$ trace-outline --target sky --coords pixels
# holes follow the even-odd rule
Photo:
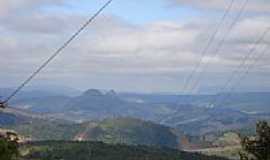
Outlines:
[[[214,34],[221,19],[232,0],[135,0],[131,1],[123,0],[114,0],[108,8],[68,47],[46,68],[31,83],[28,87],[50,85],[55,86],[59,85],[84,90],[91,88],[104,89],[113,89],[117,91],[148,92],[165,92],[197,94],[233,91],[237,92],[250,91],[270,91],[270,58],[268,50],[270,39],[270,33],[266,35],[260,43],[254,44],[270,26],[270,0],[234,0],[230,11],[219,28],[217,34],[207,50],[203,53],[211,36]],[[18,86],[79,28],[93,14],[107,1],[104,0],[0,0],[0,71],[1,75],[0,87],[5,88]],[[234,22],[244,2],[248,1],[244,11],[238,21]],[[195,67],[197,71],[189,78]],[[229,86],[224,88],[229,80]]]

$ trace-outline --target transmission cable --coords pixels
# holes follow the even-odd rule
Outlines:
[[[245,66],[248,65],[247,63],[252,56],[256,51],[258,45],[262,42],[269,32],[270,30],[270,28],[267,28],[263,33],[258,39],[259,40],[255,41],[253,45],[250,49],[248,53],[243,58],[241,63],[239,63],[239,64],[231,74],[226,82],[224,86],[223,86],[221,91],[225,92],[224,91],[229,87],[230,84],[234,85],[232,83],[236,76],[240,74],[241,75],[241,68],[245,69]],[[234,86],[232,86],[229,90],[229,91],[227,95],[224,99],[227,99],[231,94],[229,92],[233,90],[234,88]],[[218,99],[215,99],[214,103],[210,104],[212,105],[214,105],[216,104]],[[248,67],[248,68],[245,74],[248,74],[250,67]],[[256,62],[257,61],[253,62],[256,63]],[[251,64],[252,66],[254,65],[252,64]]]
[[[12,98],[16,96],[26,85],[42,71],[45,67],[61,53],[76,37],[84,30],[85,30],[88,25],[104,10],[112,1],[113,0],[110,0],[104,4],[93,16],[88,19],[86,23],[81,26],[64,44],[58,49],[53,53],[53,55],[48,58],[36,71],[31,74],[29,78],[28,78],[13,92],[2,102],[0,102],[0,107],[4,108]]]
[[[255,59],[254,57],[254,61],[247,66],[245,71],[244,72],[240,77],[237,82],[232,89],[233,92],[235,90],[235,86],[236,87],[240,85],[240,81],[241,83],[244,79],[251,71],[252,70],[255,68],[259,60],[265,55],[268,50],[269,52],[269,46],[267,46]]]
[[[224,13],[222,17],[221,18],[220,22],[218,23],[216,28],[213,33],[210,37],[207,43],[207,44],[203,50],[202,50],[200,59],[199,60],[197,64],[195,64],[195,66],[191,72],[188,76],[185,82],[183,89],[183,93],[187,92],[190,82],[192,82],[192,80],[194,76],[198,71],[198,70],[201,66],[204,58],[208,51],[208,50],[212,44],[214,42],[217,35],[219,31],[223,24],[223,23],[231,10],[235,1],[236,0],[231,0],[230,4],[229,4]]]
[[[213,53],[214,53],[213,58],[215,58],[219,55],[221,50],[229,36],[231,35],[233,28],[237,23],[240,19],[244,12],[247,5],[249,1],[250,0],[245,0],[240,9],[237,15],[227,30],[227,32],[223,34],[223,35],[220,41],[215,49]],[[191,88],[191,91],[195,89],[198,85],[203,76],[203,74],[205,71],[209,66],[209,62],[210,61],[206,62],[199,74],[197,80],[195,80],[195,81]]]

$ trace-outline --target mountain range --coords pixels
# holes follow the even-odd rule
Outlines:
[[[213,95],[175,95],[124,93],[117,93],[112,90],[107,92],[94,89],[89,89],[80,95],[76,96],[59,95],[41,96],[36,95],[36,97],[27,96],[27,98],[21,98],[14,101],[10,104],[13,106],[20,109],[26,109],[39,114],[55,119],[62,119],[77,122],[81,122],[95,120],[103,120],[107,118],[124,117],[128,117],[140,119],[153,122],[182,130],[184,133],[192,135],[201,135],[219,131],[226,131],[244,128],[248,126],[254,126],[255,122],[262,119],[270,119],[270,101],[269,99],[270,93],[228,93]],[[216,98],[218,103],[215,105],[210,105]],[[230,100],[226,97],[231,97]]]

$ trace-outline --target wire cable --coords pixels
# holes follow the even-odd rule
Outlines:
[[[0,103],[0,107],[3,106],[7,105],[8,102],[14,97],[34,78],[52,61],[55,58],[73,41],[91,22],[93,22],[94,19],[112,2],[112,0],[110,0],[104,4],[93,16],[88,19],[88,21],[79,28],[79,30],[74,33],[62,46],[53,53],[53,55],[48,58],[36,71],[31,74],[29,78],[28,78],[13,92],[2,102]]]
[[[248,54],[246,54],[243,58],[241,63],[239,63],[239,64],[232,73],[229,77],[229,78],[226,82],[224,86],[223,86],[221,91],[223,91],[224,92],[229,86],[233,81],[236,76],[240,74],[241,76],[241,73],[239,73],[241,70],[241,68],[245,69],[244,68],[247,64],[247,62],[256,51],[256,49],[257,45],[258,45],[262,42],[269,32],[270,30],[270,28],[267,28],[263,33],[258,39],[259,40],[255,41],[253,45],[249,51]],[[216,99],[212,105],[216,105],[218,99]],[[228,95],[223,99],[227,99],[230,95],[230,93],[228,93]],[[233,90],[234,87],[231,87],[229,90],[229,92]]]
[[[224,13],[219,23],[218,23],[216,28],[211,36],[208,41],[204,49],[202,50],[200,59],[199,60],[197,64],[195,64],[195,66],[191,72],[188,76],[185,82],[183,89],[183,90],[184,95],[187,91],[186,91],[188,88],[191,81],[192,83],[192,80],[194,76],[198,71],[198,70],[202,64],[204,58],[208,51],[208,50],[212,44],[214,42],[217,35],[219,31],[223,24],[223,23],[231,10],[235,1],[236,0],[231,0],[230,4],[229,4]]]
[[[268,50],[269,47],[267,47],[255,58],[254,59],[250,64],[247,64],[246,63],[246,68],[243,69],[243,73],[241,74],[240,75],[238,80],[233,84],[229,90],[228,95],[224,98],[226,99],[222,101],[226,102],[231,96],[233,91],[234,92],[236,88],[236,87],[240,85],[241,83],[250,72],[255,67],[257,63],[260,59],[262,57],[263,57]],[[267,35],[269,33],[270,29],[269,27],[264,33],[263,37],[257,45],[261,43]],[[255,46],[254,53],[256,50],[256,44]],[[245,62],[247,63],[247,61]]]
[[[245,0],[240,9],[237,15],[229,27],[226,33],[224,33],[222,37],[220,42],[218,44],[215,50],[214,49],[214,53],[213,58],[215,58],[219,55],[222,48],[225,42],[231,34],[234,26],[235,26],[240,19],[244,12],[247,5],[249,1],[250,0]],[[201,78],[202,80],[203,74],[208,67],[209,66],[209,62],[210,61],[206,62],[198,76],[197,81],[196,79],[191,88],[191,91],[195,89],[197,85],[198,87],[200,80]]]

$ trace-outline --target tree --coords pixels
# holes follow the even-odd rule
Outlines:
[[[241,160],[270,160],[270,127],[267,122],[263,121],[259,122],[258,121],[256,128],[256,136],[254,137],[244,137],[242,140],[242,147],[244,151],[240,153],[240,156]]]
[[[0,135],[0,160],[14,160],[18,157],[19,153],[18,148],[18,139],[16,134],[11,132],[7,132],[6,135]]]

